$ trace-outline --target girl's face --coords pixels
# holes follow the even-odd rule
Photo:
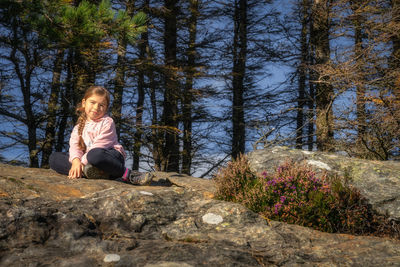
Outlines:
[[[82,100],[82,106],[84,109],[87,119],[92,120],[96,120],[104,116],[107,110],[107,102],[105,96],[100,96],[95,94],[85,99]]]

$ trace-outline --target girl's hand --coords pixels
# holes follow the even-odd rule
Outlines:
[[[80,160],[79,158],[74,158],[72,162],[72,164],[71,168],[69,172],[68,178],[71,179],[76,179],[81,177],[82,175],[83,165]]]

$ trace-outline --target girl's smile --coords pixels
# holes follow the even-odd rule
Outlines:
[[[90,97],[82,100],[82,106],[84,109],[84,111],[88,120],[96,120],[104,116],[107,110],[107,102],[105,97],[103,96],[95,95],[95,94]]]

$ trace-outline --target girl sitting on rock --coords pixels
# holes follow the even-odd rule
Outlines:
[[[76,111],[79,116],[77,123],[72,131],[69,143],[69,154],[64,152],[56,152],[52,153],[49,160],[50,168],[61,174],[67,175],[71,179],[76,179],[83,176],[90,179],[113,179],[124,182],[139,185],[145,185],[150,183],[153,177],[153,173],[143,173],[131,170],[125,167],[125,159],[126,155],[123,147],[119,144],[113,119],[107,115],[107,111],[110,104],[110,94],[104,87],[98,86],[92,86],[86,91],[82,100],[76,109]]]

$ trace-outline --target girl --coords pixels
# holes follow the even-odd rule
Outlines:
[[[118,143],[115,126],[113,119],[106,114],[110,103],[110,94],[104,87],[98,86],[92,86],[86,92],[81,102],[76,109],[79,116],[77,123],[72,131],[69,143],[70,147],[69,154],[62,152],[54,152],[49,158],[50,168],[61,174],[67,175],[71,179],[76,179],[84,176],[90,179],[114,179],[123,182],[142,185],[149,184],[153,177],[153,173],[142,173],[128,169],[124,166],[126,154],[123,147]]]

